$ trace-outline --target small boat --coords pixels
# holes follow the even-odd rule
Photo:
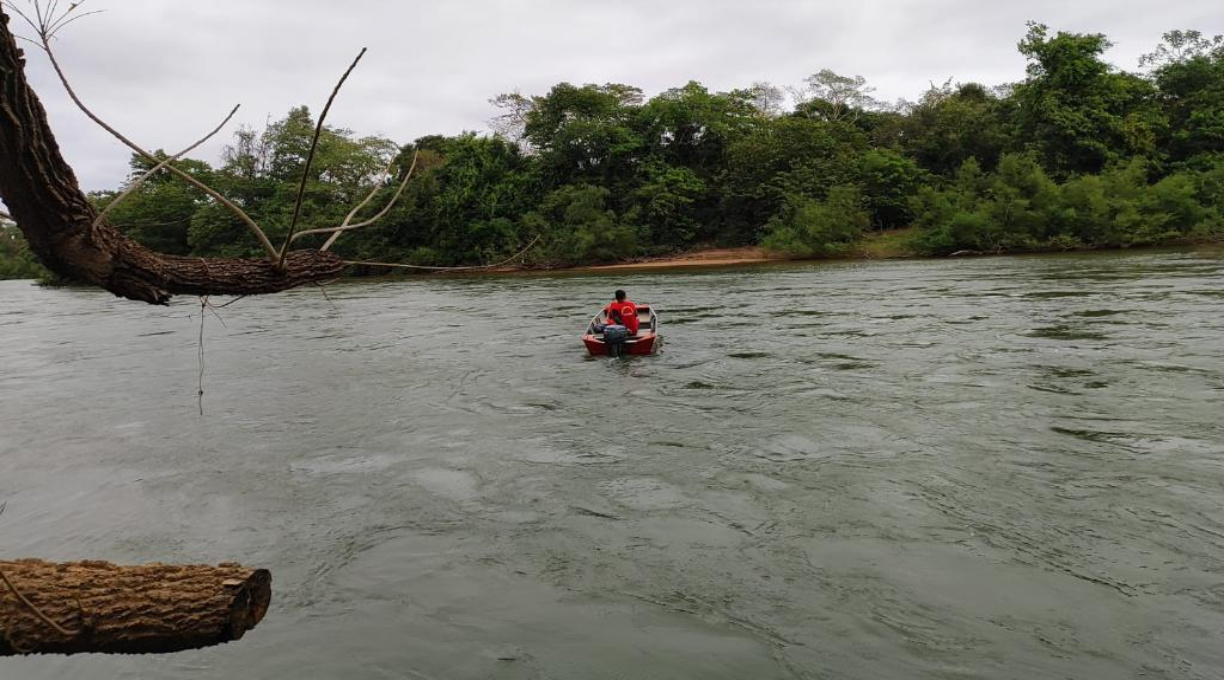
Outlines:
[[[607,344],[602,333],[596,332],[596,326],[609,323],[604,309],[599,312],[590,322],[583,337],[583,341],[590,354],[594,356],[647,355],[656,354],[662,345],[662,337],[659,333],[659,319],[651,305],[637,305],[637,313],[640,325],[637,333],[629,336],[619,343]]]

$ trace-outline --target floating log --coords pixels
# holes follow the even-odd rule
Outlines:
[[[220,644],[239,639],[264,617],[271,599],[271,578],[268,570],[247,568],[237,564],[120,566],[100,561],[54,563],[37,560],[0,561],[0,655],[104,653],[111,654],[166,653]]]

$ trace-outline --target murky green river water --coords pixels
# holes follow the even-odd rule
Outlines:
[[[196,405],[198,306],[190,299],[161,310],[86,291],[43,290],[22,282],[0,283],[0,501],[0,553],[7,557],[192,562],[242,561],[274,572],[274,607],[261,625],[237,644],[165,657],[2,660],[0,678],[378,678],[445,679],[730,678],[1224,678],[1224,260],[1218,252],[1177,253],[820,265],[715,272],[420,280],[332,286],[329,303],[316,289],[239,302],[206,321],[205,417]],[[659,309],[667,342],[661,357],[588,360],[577,334],[618,285]]]

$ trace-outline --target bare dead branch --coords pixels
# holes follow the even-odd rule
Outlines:
[[[40,0],[28,0],[34,9],[35,19],[31,18],[15,6],[11,6],[12,10],[28,24],[40,38],[51,39],[60,30],[72,23],[85,17],[102,13],[104,10],[97,10],[75,14],[73,13],[84,4],[86,0],[72,3],[64,12],[57,17],[59,0],[53,0],[44,12]]]
[[[505,265],[528,253],[542,237],[537,235],[528,246],[511,257],[497,263],[473,266],[454,266],[450,267],[413,265],[393,263],[385,263],[373,261],[365,261],[345,260],[343,264],[352,265],[381,267],[431,271],[470,271],[491,269]]]
[[[334,312],[340,313],[339,309],[332,300],[326,289],[326,284],[322,282],[313,282],[320,290],[324,298],[329,304]]]
[[[205,309],[207,302],[207,297],[201,297],[200,322],[197,350],[198,364],[198,389],[197,393],[199,416],[204,416],[203,398],[204,396],[203,381],[205,372],[205,352],[204,339]]]
[[[9,26],[21,20],[10,19],[9,1],[0,0],[0,107],[3,111],[0,127],[0,195],[5,203],[0,208],[10,213],[29,244],[31,252],[53,272],[108,290],[120,296],[153,304],[164,304],[175,294],[204,295],[266,294],[287,290],[315,280],[328,280],[340,275],[344,267],[341,257],[315,250],[289,252],[282,267],[277,267],[275,247],[261,259],[239,258],[204,259],[158,253],[141,246],[107,222],[90,232],[99,211],[83,192],[70,166],[64,159],[39,98],[26,78],[26,61]],[[56,621],[64,618],[47,610]],[[150,167],[165,158],[153,158]]]
[[[222,324],[223,328],[228,329],[228,326],[223,317],[217,310],[220,308],[212,304],[208,296],[204,296],[203,300],[206,307],[217,319]]]
[[[8,8],[22,19],[37,33],[38,29],[38,24],[31,20],[29,16],[14,4],[10,2]],[[38,14],[38,9],[39,9],[35,3],[36,14]]]
[[[39,25],[44,28],[45,38],[49,41],[62,29],[80,19],[103,12],[103,10],[96,10],[74,14],[76,10],[85,4],[86,0],[81,0],[74,2],[61,14],[57,18],[59,0],[52,0],[45,13],[42,13],[39,0],[31,0],[35,6],[36,12],[39,16]]]
[[[187,148],[159,163],[145,173],[136,180],[123,192],[106,206],[100,213],[91,226],[91,231],[96,229],[103,222],[105,218],[116,206],[142,186],[149,178],[201,145],[219,132],[229,122],[241,106],[237,104],[220,124],[205,136]]]
[[[310,147],[307,155],[287,236],[279,254],[278,266],[283,266],[284,258],[293,239],[293,235],[299,219],[310,170],[317,148],[318,142],[324,127],[325,120],[335,99],[343,85],[362,58],[367,50],[364,46],[337,83],[327,101],[318,119]]]
[[[54,38],[58,32],[67,26],[83,18],[94,15],[103,13],[103,10],[93,10],[95,11],[86,12],[61,21],[52,27],[48,34],[48,38]]]
[[[217,306],[218,309],[223,309],[244,299],[248,296],[246,295],[241,295],[232,300]]]
[[[350,212],[341,228],[336,230],[319,250],[325,252],[330,248],[344,231],[356,230],[375,223],[389,212],[397,202],[406,188],[417,166],[419,158],[419,149],[414,152],[413,160],[404,178],[387,204],[383,209],[372,217],[362,222],[355,224],[347,224],[356,215],[357,209]]]
[[[361,211],[377,194],[383,188],[381,183],[376,182],[364,199],[347,214],[341,225],[341,228],[348,226],[357,213]],[[394,157],[383,174],[389,175],[394,167],[396,159]],[[333,234],[320,250],[326,250],[329,245],[335,241],[335,234]],[[313,230],[314,233],[322,233],[318,230]],[[298,237],[306,234],[299,233]],[[411,168],[408,174],[411,177]],[[413,167],[415,167],[415,156],[414,161]]]
[[[156,157],[130,140],[91,111],[75,92],[51,48],[50,41],[43,26],[40,30],[41,47],[47,55],[61,83],[72,100],[81,111],[94,122],[131,149],[152,162],[160,162]],[[283,254],[276,249],[256,222],[240,208],[218,192],[189,174],[173,165],[169,165],[165,167],[182,180],[202,191],[235,214],[257,238],[269,257],[283,263]]]
[[[382,218],[395,204],[404,191],[416,168],[419,156],[419,150],[414,155],[412,164],[405,176],[398,186],[396,191],[386,206],[378,213],[369,219],[356,224],[351,224],[351,221],[362,208],[367,205],[382,187],[378,186],[374,187],[364,200],[347,215],[341,226],[336,227],[313,229],[300,232],[294,236],[294,239],[311,235],[326,234],[330,232],[331,236],[319,250],[327,251],[335,242],[341,233],[358,229],[368,226]]]

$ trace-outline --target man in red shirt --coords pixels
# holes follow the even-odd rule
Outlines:
[[[637,314],[636,304],[627,299],[625,291],[618,289],[615,293],[615,301],[605,307],[605,316],[610,324],[624,325],[629,335],[634,335],[638,332],[640,323]]]

